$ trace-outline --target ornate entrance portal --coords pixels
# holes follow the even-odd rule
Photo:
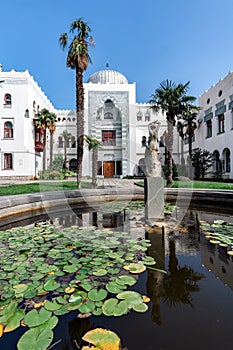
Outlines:
[[[109,162],[104,162],[103,166],[104,176],[105,177],[114,177],[115,173],[115,162],[113,161],[107,161]]]

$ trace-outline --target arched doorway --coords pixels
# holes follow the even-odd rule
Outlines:
[[[218,150],[215,150],[213,153],[213,171],[217,176],[217,174],[221,174],[222,172],[222,164],[220,159],[220,155]]]
[[[227,148],[226,147],[223,151],[223,165],[224,169],[223,169],[225,173],[230,173],[230,150]]]
[[[73,158],[73,160],[72,158],[69,162],[69,170],[72,171],[76,172],[77,168],[77,160]]]

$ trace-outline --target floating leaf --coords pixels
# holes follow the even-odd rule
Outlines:
[[[20,322],[24,317],[24,311],[19,309],[20,310],[16,310],[15,314],[11,317],[6,326],[4,329],[4,333],[13,331],[14,330],[20,326]]]
[[[42,308],[39,312],[35,309],[26,314],[24,319],[25,323],[26,324],[30,327],[35,327],[45,322],[51,317],[52,313],[44,308]]]
[[[60,283],[56,282],[55,279],[50,279],[46,281],[44,285],[44,290],[47,291],[53,291],[59,288],[60,287]]]
[[[108,294],[106,290],[102,289],[96,290],[97,289],[93,289],[88,292],[88,298],[93,301],[100,301],[105,299],[107,295]]]
[[[74,292],[75,290],[76,289],[72,287],[68,287],[65,289],[65,293],[70,294]]]
[[[131,308],[134,304],[135,305],[142,303],[143,299],[142,300],[142,295],[140,293],[133,291],[125,291],[120,293],[115,296],[119,299],[123,299],[127,301],[128,304]]]
[[[52,301],[46,301],[44,304],[44,308],[49,311],[54,311],[59,309],[63,306],[60,304],[55,300]]]
[[[110,350],[108,349],[115,350],[120,350],[120,339],[117,334],[111,331],[104,329],[100,328],[96,328],[96,329],[89,331],[81,338],[85,341],[96,346],[97,349],[106,350]]]
[[[133,310],[137,312],[141,312],[142,313],[147,311],[148,310],[148,306],[144,303],[140,303],[140,304],[133,305]]]
[[[99,276],[104,276],[109,272],[105,269],[99,269],[95,271],[94,270],[93,275],[97,276],[101,277]]]
[[[69,299],[69,302],[72,303],[79,303],[83,301],[87,296],[87,293],[82,291],[78,292],[74,294],[71,295]]]
[[[119,293],[124,289],[124,285],[120,285],[114,282],[110,282],[106,284],[106,288],[109,293],[115,294]]]
[[[134,277],[125,275],[122,275],[117,278],[122,282],[127,285],[132,286],[136,283],[136,279]]]
[[[137,262],[139,263],[132,263],[126,266],[123,266],[124,269],[132,273],[139,274],[137,273],[141,273],[146,270],[146,269],[145,265],[141,262]]]
[[[95,309],[95,305],[93,301],[89,300],[79,306],[78,309],[81,313],[85,314],[91,312]]]
[[[27,349],[34,350],[46,350],[51,343],[53,338],[53,333],[51,329],[47,328],[43,330],[40,330],[40,327],[36,327],[31,329],[30,329],[26,332],[23,335],[20,339],[17,345],[18,350],[23,350]]]

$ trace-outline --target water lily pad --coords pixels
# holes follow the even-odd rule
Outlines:
[[[26,332],[23,335],[20,339],[17,345],[18,350],[23,350],[27,349],[34,350],[46,350],[51,343],[53,338],[53,334],[52,330],[48,328],[41,331],[39,327],[35,327],[35,328],[30,329]]]
[[[20,326],[20,322],[24,317],[25,314],[23,310],[19,309],[17,310],[16,310],[13,316],[9,319],[5,328],[4,329],[4,333],[13,331],[14,330]]]
[[[144,303],[140,303],[140,304],[133,305],[133,310],[137,312],[141,312],[142,313],[147,311],[148,309],[148,305]]]
[[[50,279],[46,281],[43,288],[44,288],[45,291],[53,291],[59,288],[60,287],[60,283],[56,282],[55,279]]]
[[[89,300],[79,306],[78,311],[79,309],[80,313],[83,313],[84,314],[92,312],[95,308],[95,305],[93,301]]]
[[[120,293],[115,296],[119,299],[121,299],[126,300],[129,306],[131,307],[138,304],[142,303],[143,299],[141,294],[137,292],[133,291],[125,291]]]
[[[98,289],[93,289],[88,292],[88,298],[93,301],[100,301],[105,299],[108,293],[106,290],[102,289],[96,290]]]
[[[96,329],[89,331],[81,338],[85,341],[93,345],[97,348],[105,350],[109,349],[116,350],[120,350],[120,339],[117,334],[111,331],[104,329],[100,328],[96,328]]]
[[[124,284],[131,286],[132,286],[137,282],[135,278],[131,276],[123,275],[122,275],[118,277],[118,281],[119,280]]]
[[[94,270],[93,275],[100,277],[100,276],[104,276],[109,272],[105,269],[99,269],[95,271]]]
[[[50,311],[46,310],[43,308],[41,308],[41,310],[39,312],[35,309],[26,314],[24,320],[26,325],[27,325],[30,327],[35,327],[40,325],[45,322],[50,318],[52,314]]]
[[[139,263],[132,263],[128,265],[123,267],[126,270],[132,273],[135,273],[136,274],[144,272],[146,269],[145,265],[141,262],[137,262]]]
[[[115,298],[111,298],[107,300],[106,300],[103,305],[102,308],[103,314],[107,316],[120,316],[128,313],[129,310],[128,305],[125,301],[120,301],[119,303],[119,300]]]
[[[119,293],[124,289],[124,285],[120,285],[115,282],[110,282],[106,284],[106,288],[109,293],[115,294]]]
[[[82,291],[75,293],[70,296],[69,301],[71,303],[79,303],[83,301],[87,296],[87,293],[86,293]]]
[[[44,304],[44,308],[49,311],[54,311],[59,309],[63,306],[60,304],[55,300],[52,301],[46,301]]]

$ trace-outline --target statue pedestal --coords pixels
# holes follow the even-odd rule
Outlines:
[[[145,215],[145,221],[151,223],[164,218],[164,179],[161,177],[147,177],[144,181],[144,193]]]

